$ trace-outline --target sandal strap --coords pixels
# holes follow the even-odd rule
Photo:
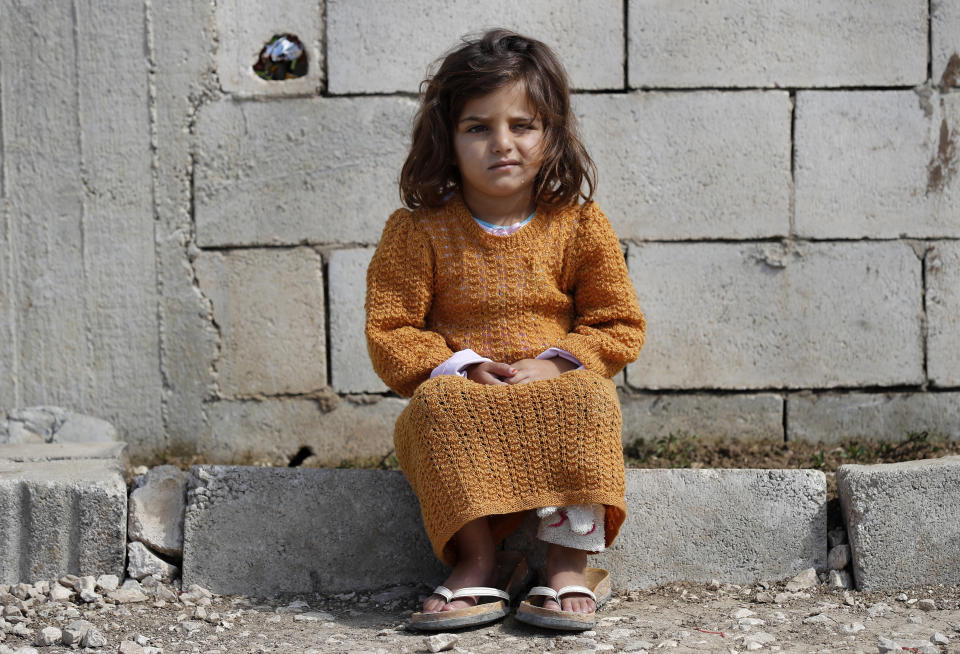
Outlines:
[[[509,594],[502,590],[489,587],[467,587],[458,590],[452,594],[452,599],[456,599],[464,597],[497,597],[509,601],[510,597]]]
[[[528,592],[528,597],[533,596],[543,596],[548,597],[555,600],[557,599],[557,592],[552,589],[552,588],[544,586],[536,586],[531,588]]]
[[[565,595],[577,593],[578,594],[584,594],[591,598],[596,603],[596,596],[589,588],[577,585],[572,585],[563,587],[556,592],[556,598],[558,599]]]
[[[509,601],[510,597],[505,591],[489,587],[468,587],[460,589],[455,592],[442,585],[434,589],[433,593],[444,598],[446,602],[450,602],[456,599],[466,597],[497,597]]]
[[[433,594],[438,595],[444,598],[446,602],[451,602],[454,592],[442,585],[437,587],[433,590]]]

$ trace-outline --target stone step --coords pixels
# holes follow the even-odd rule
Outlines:
[[[858,589],[867,591],[906,588],[921,585],[960,585],[960,455],[940,458],[889,464],[840,466],[837,473],[838,488],[851,547],[853,570]]]
[[[439,583],[445,571],[435,559],[422,526],[417,501],[401,472],[226,466],[195,466],[192,470],[184,530],[183,584],[198,584],[216,593],[241,593],[261,596],[286,592],[342,592],[372,589],[394,584]],[[591,562],[612,570],[615,588],[642,588],[676,580],[745,582],[783,579],[809,567],[826,567],[826,480],[822,472],[807,470],[633,470],[627,471],[628,517],[614,546]],[[535,564],[538,556],[531,525],[509,539],[508,545],[529,551]]]
[[[127,492],[123,464],[125,443],[28,444],[0,446],[0,583],[34,582],[53,579],[68,573],[80,575],[123,574],[126,533]]]

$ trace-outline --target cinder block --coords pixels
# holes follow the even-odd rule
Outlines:
[[[362,249],[336,250],[330,253],[328,267],[328,284],[330,295],[331,384],[338,393],[381,393],[389,390],[373,370],[367,350],[365,335],[365,315],[364,304],[366,293],[366,271],[374,252],[372,248]]]
[[[104,458],[58,458],[64,453],[59,446],[0,446],[0,583],[32,582],[53,579],[67,573],[82,575],[114,574],[122,578],[124,571],[127,495],[122,466],[118,460],[103,452]],[[22,451],[24,447],[45,447],[61,450],[59,454],[41,455],[33,451]]]
[[[630,444],[641,438],[649,442],[672,435],[683,435],[740,440],[772,440],[780,443],[784,440],[783,419],[783,400],[780,395],[768,394],[747,395],[669,394],[646,394],[620,393],[623,422],[623,443]]]
[[[272,96],[311,95],[319,92],[323,79],[323,0],[300,1],[294,0],[273,0],[267,3],[254,0],[232,0],[217,3],[216,18],[218,35],[217,72],[224,91],[244,96]],[[305,76],[281,81],[266,81],[256,75],[252,68],[259,58],[260,52],[274,35],[292,34],[298,37],[306,50],[308,71]]]
[[[184,586],[196,583],[216,593],[238,593],[262,596],[283,592],[331,592],[365,590],[395,584],[442,580],[442,567],[434,556],[423,528],[418,503],[401,472],[362,470],[195,466],[192,470],[185,521],[183,575]]]
[[[960,322],[956,319],[960,311],[960,242],[939,242],[927,253],[925,261],[926,275],[926,304],[928,331],[927,336],[927,364],[929,379],[937,386],[960,386]]]
[[[866,591],[940,585],[949,586],[960,584],[960,559],[957,548],[960,537],[960,457],[951,457],[890,464],[840,466],[837,473],[838,487],[852,552],[852,565],[857,588]]]
[[[405,98],[372,97],[331,99],[292,99],[279,103],[258,103],[224,100],[204,105],[197,118],[199,147],[195,189],[198,243],[203,246],[225,245],[376,242],[390,213],[400,205],[396,181],[408,149],[414,102]]]
[[[788,93],[778,92],[742,92],[638,93],[611,95],[581,95],[574,98],[585,142],[600,171],[600,182],[597,198],[621,238],[665,239],[674,240],[713,238],[746,239],[788,235],[789,231],[791,182],[790,161],[791,108]]]
[[[920,84],[926,79],[927,52],[927,0],[879,0],[868,3],[839,3],[832,0],[740,2],[629,0],[629,82],[631,87],[772,87],[903,86]]]
[[[847,439],[878,440],[896,442],[905,441],[910,433],[927,432],[931,438],[947,438],[960,439],[960,393],[856,393],[800,394],[787,396],[788,439],[815,442],[832,443]]]
[[[195,262],[200,288],[212,300],[214,320],[219,327],[222,341],[220,356],[214,365],[218,373],[221,392],[228,396],[244,396],[258,394],[304,393],[320,390],[326,383],[326,367],[322,263],[319,255],[311,249],[302,247],[290,249],[248,249],[225,252],[203,252]]]
[[[796,147],[796,230],[800,236],[818,238],[843,238],[960,237],[960,178],[956,173],[955,153],[960,131],[960,95],[939,95],[935,92],[897,91],[802,91],[797,94],[795,141]]]
[[[240,401],[220,401],[208,405],[210,435],[198,438],[195,444],[200,453],[212,461],[226,463],[244,463],[252,461],[262,461],[284,466],[304,447],[310,448],[316,458],[312,460],[319,465],[339,465],[343,460],[380,459],[392,452],[394,423],[408,401],[395,398],[369,398],[370,402],[343,400],[331,395],[324,395],[311,399],[289,398]]]
[[[629,469],[626,475],[627,519],[611,549],[590,558],[590,563],[610,570],[615,589],[640,589],[676,581],[709,581],[714,578],[727,583],[750,583],[783,579],[809,567],[824,568],[827,562],[826,478],[822,472],[811,470],[755,470]],[[544,565],[544,545],[535,539],[536,521],[528,519],[522,530],[508,538],[507,545],[525,550],[534,566]]]
[[[736,389],[918,384],[924,380],[921,323],[921,263],[909,245],[901,243],[863,243],[737,244],[713,243],[706,244],[654,243],[630,246],[628,268],[650,328],[647,342],[637,361],[628,367],[628,378],[633,386],[647,388],[715,388]]]
[[[567,69],[573,87],[581,89],[621,89],[624,83],[623,64],[624,33],[622,4],[615,0],[598,0],[588,3],[571,0],[529,0],[523,3],[495,0],[481,3],[459,0],[439,4],[425,0],[411,0],[401,3],[384,3],[373,0],[327,0],[328,89],[332,93],[365,93],[416,92],[426,76],[428,65],[459,44],[461,36],[484,31],[495,26],[514,30],[542,41],[555,50]]]
[[[941,0],[931,3],[932,71],[932,76],[934,83],[947,87],[951,86],[955,87],[960,86],[960,4],[953,0]]]

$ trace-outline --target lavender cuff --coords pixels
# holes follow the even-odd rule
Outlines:
[[[471,349],[466,349],[457,352],[434,369],[431,373],[430,378],[440,375],[457,375],[465,377],[466,375],[464,368],[475,363],[486,362],[493,361],[490,359],[479,355]]]
[[[554,347],[550,347],[535,358],[540,359],[545,359],[559,357],[571,362],[578,367],[574,369],[583,369],[584,365],[573,355],[569,351]]]

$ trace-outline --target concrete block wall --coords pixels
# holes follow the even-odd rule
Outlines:
[[[960,5],[960,0],[879,0],[869,3],[775,0],[726,3],[643,0],[484,2],[329,0],[147,2],[109,11],[88,0],[50,4],[0,0],[0,407],[59,405],[107,419],[118,427],[134,460],[197,452],[211,462],[286,461],[306,447],[326,462],[388,455],[393,421],[404,405],[372,374],[362,336],[364,272],[387,215],[399,205],[395,182],[406,149],[417,87],[431,62],[466,34],[499,24],[551,43],[569,69],[583,136],[601,171],[597,198],[618,231],[649,327],[648,345],[619,378],[627,440],[685,432],[712,436],[835,441],[847,437],[900,439],[913,430],[960,438],[960,322]],[[265,42],[277,33],[294,33],[304,43],[311,68],[305,78],[263,82],[250,69]],[[13,64],[42,33],[44,54],[29,65]]]

